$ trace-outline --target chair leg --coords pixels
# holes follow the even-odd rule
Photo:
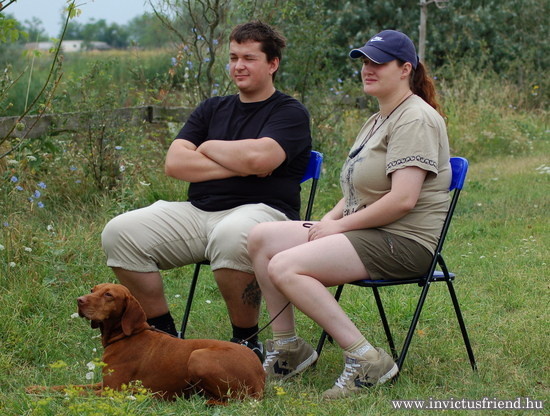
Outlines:
[[[447,280],[447,285],[454,307],[459,324],[461,331],[470,362],[473,371],[477,371],[477,366],[474,355],[466,328],[460,308],[454,287],[451,280]]]
[[[316,349],[318,356],[320,356],[323,347],[327,337],[328,337],[330,342],[332,342],[332,340],[329,334],[324,330],[323,330]],[[335,300],[338,302],[339,300],[344,287],[344,285],[340,285],[337,289],[334,296]]]
[[[196,286],[200,271],[201,263],[196,263],[193,277],[191,283],[186,305],[186,307],[182,321],[181,331],[178,333],[178,338],[184,339],[189,317]]]
[[[427,283],[423,286],[420,297],[409,328],[407,335],[400,354],[396,363],[401,372],[402,367],[416,328],[423,306],[425,302],[430,285],[431,284]]]
[[[390,347],[391,353],[395,361],[398,359],[398,355],[391,332],[386,316],[385,312],[380,296],[379,292],[377,287],[372,287],[374,295],[379,312],[380,317],[384,328],[388,343]]]

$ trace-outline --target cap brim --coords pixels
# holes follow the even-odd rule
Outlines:
[[[380,64],[389,62],[398,58],[388,54],[373,46],[366,45],[364,46],[350,51],[349,56],[353,59],[362,57],[366,57],[370,60],[376,63]]]

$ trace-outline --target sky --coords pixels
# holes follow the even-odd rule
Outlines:
[[[108,23],[126,24],[133,18],[141,15],[146,12],[151,12],[152,9],[147,0],[77,0],[76,3],[78,8],[82,11],[81,15],[73,20],[79,23],[84,24],[89,22],[93,19],[97,20],[104,19]],[[66,0],[18,0],[4,10],[4,14],[10,14],[22,23],[35,17],[41,20],[46,33],[51,37],[55,37],[59,35],[62,23],[62,11],[67,5]]]

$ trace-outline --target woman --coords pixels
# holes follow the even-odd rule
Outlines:
[[[362,279],[401,278],[423,275],[428,268],[437,242],[448,206],[448,189],[451,177],[448,141],[444,119],[439,113],[433,83],[417,56],[413,43],[405,34],[391,30],[385,30],[373,37],[362,48],[351,50],[350,57],[363,59],[362,76],[364,92],[378,99],[380,111],[369,118],[359,133],[341,172],[342,199],[317,223],[290,222],[264,223],[256,226],[249,235],[248,246],[257,278],[272,318],[284,310],[272,323],[273,340],[267,340],[267,354],[264,367],[270,378],[286,379],[301,372],[315,362],[317,354],[311,346],[296,336],[293,309],[285,306],[289,302],[324,328],[344,351],[345,369],[332,388],[323,394],[328,399],[344,397],[363,391],[363,387],[380,384],[394,377],[398,371],[397,365],[385,351],[370,344],[344,312],[326,288]]]

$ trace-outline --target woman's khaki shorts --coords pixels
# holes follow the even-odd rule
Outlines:
[[[253,274],[253,270],[247,249],[247,239],[250,229],[260,222],[289,220],[281,211],[264,204],[248,204],[224,211],[209,212],[198,209],[188,202],[176,202],[158,201],[150,206],[125,213],[113,218],[105,227],[102,233],[102,244],[107,257],[107,266],[138,272],[154,272],[174,268],[207,260],[210,260],[212,270],[227,268]]]
[[[364,229],[345,232],[344,234],[350,241],[357,252],[369,274],[371,280],[386,279],[399,279],[423,276],[427,271],[433,256],[424,246],[410,239],[378,229]]]

